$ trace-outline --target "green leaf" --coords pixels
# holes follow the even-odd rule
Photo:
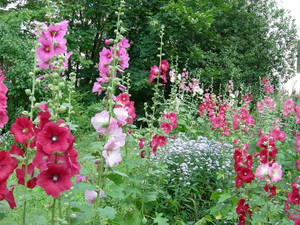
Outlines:
[[[168,219],[161,216],[164,214],[161,213],[157,214],[156,212],[156,217],[153,222],[158,224],[159,225],[170,225],[166,222],[168,222]]]
[[[9,217],[6,217],[4,218],[0,221],[0,225],[17,225],[19,224],[14,221]]]
[[[29,224],[43,225],[47,225],[48,223],[47,219],[42,215],[41,216],[42,212],[39,213],[37,212],[33,213],[32,213],[27,216],[26,217],[26,222]]]
[[[202,218],[193,225],[203,225],[207,223],[205,222],[212,222],[212,217],[208,215],[206,215],[206,216]]]
[[[113,198],[124,199],[125,196],[123,190],[124,192],[124,188],[118,185],[113,184],[113,185],[106,186],[104,191],[106,195],[111,197]]]
[[[221,194],[219,200],[218,198],[218,203],[221,203],[228,199],[232,197],[233,196],[227,193],[223,193],[225,194]]]
[[[106,206],[105,208],[98,208],[99,216],[102,218],[114,219],[117,212],[116,211],[114,208]]]

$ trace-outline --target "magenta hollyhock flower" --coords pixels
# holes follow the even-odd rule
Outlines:
[[[0,109],[0,128],[3,128],[4,126],[8,121],[9,120],[7,114],[7,110],[2,109],[1,111]]]
[[[14,136],[15,137],[15,141],[19,143],[23,143],[25,146],[27,143],[27,141],[33,138],[35,134],[34,127],[34,126],[31,120],[28,119],[28,117],[17,117],[15,122],[11,127],[11,132]]]
[[[55,55],[57,55],[65,53],[67,51],[67,47],[66,45],[67,41],[66,39],[62,39],[53,43],[53,50]]]
[[[37,56],[37,65],[40,70],[43,69],[49,69],[51,61],[51,60],[46,58],[46,59],[43,58],[38,55]]]
[[[152,67],[151,68],[149,78],[149,83],[153,83],[151,82],[153,81],[155,77],[160,76],[160,74],[161,72],[159,67],[155,66],[154,66]]]
[[[105,45],[110,45],[111,43],[111,41],[107,39],[104,41]]]
[[[171,124],[166,122],[162,122],[161,124],[161,128],[163,132],[167,134],[171,132],[173,128]]]
[[[162,60],[161,63],[161,68],[164,72],[168,72],[167,71],[169,67],[169,62],[168,64],[167,60]]]
[[[125,105],[125,107],[127,111],[129,116],[127,120],[127,121],[129,124],[133,124],[133,120],[137,117],[136,116],[135,108],[134,103],[135,105],[134,101],[131,101]]]
[[[128,54],[126,49],[124,48],[119,48],[119,50],[116,55],[116,56],[120,58],[120,62],[119,62],[122,69],[125,69],[129,67],[129,62],[130,58]]]
[[[41,104],[40,106],[39,104],[39,109],[42,110],[38,113],[37,118],[39,120],[39,124],[38,125],[41,130],[44,126],[45,125],[50,122],[51,114],[47,106],[47,104]]]
[[[128,104],[130,101],[130,97],[128,93],[122,93],[118,95],[117,98],[117,99],[123,106]]]
[[[37,48],[37,52],[36,50],[37,55],[37,59],[40,59],[47,60],[53,57],[54,55],[54,51],[53,44],[51,40],[47,40],[43,39],[39,41],[42,45],[41,47]]]
[[[55,25],[50,25],[45,33],[46,38],[52,39],[53,37],[54,41],[61,41],[65,35],[67,31],[68,25],[68,21],[65,20]]]
[[[264,163],[257,167],[255,174],[256,177],[260,180],[267,178],[269,174],[269,165],[268,163]]]
[[[167,141],[165,136],[161,136],[155,135],[152,139],[151,145],[152,144],[154,146],[162,146],[166,145]]]
[[[295,163],[297,170],[300,171],[300,160],[297,160]]]
[[[275,127],[277,128],[274,128],[271,134],[275,139],[275,140],[284,141],[286,137],[286,135],[282,130],[281,131],[279,127]]]
[[[284,103],[283,109],[283,113],[282,113],[285,117],[289,115],[294,113],[295,109],[294,106],[294,102],[292,98],[287,99]]]
[[[215,117],[210,118],[210,121],[214,128],[219,128],[223,126],[224,124],[224,120],[223,118],[214,116]]]
[[[87,182],[88,181],[88,177],[83,175],[80,175],[76,177],[76,184],[79,183],[83,182],[83,181]]]
[[[15,144],[13,144],[9,152],[12,156],[13,153],[13,155],[17,155],[23,157],[24,157],[24,153],[22,149],[20,148]]]
[[[108,72],[109,74],[110,70],[110,65],[108,65],[100,61],[98,67],[99,73],[100,71],[100,76],[103,78],[109,78]],[[108,79],[105,81],[107,82],[110,80]]]
[[[120,42],[119,45],[120,46],[125,48],[129,48],[130,47],[129,40],[124,37],[123,37]]]
[[[113,59],[113,48],[107,49],[108,48],[103,48],[101,52],[99,53],[100,59],[99,59],[101,63],[106,64],[110,63]]]
[[[36,177],[34,177],[34,167],[32,163],[29,163],[27,169],[27,173],[29,176],[27,178],[27,187],[31,189],[33,189],[36,185]],[[25,165],[22,165],[22,169],[17,169],[16,172],[16,176],[18,180],[18,184],[25,185]]]
[[[4,151],[0,151],[0,166],[1,170],[0,171],[0,183],[2,182],[6,182],[6,181],[10,175],[15,169],[16,167],[17,169],[18,164],[15,159],[10,156],[9,152],[2,150]]]
[[[277,163],[273,163],[272,166],[269,167],[269,175],[271,179],[271,183],[272,181],[273,183],[281,180],[282,178],[282,172],[281,165],[280,165]]]
[[[44,152],[48,154],[52,154],[54,152],[64,152],[67,150],[69,146],[69,142],[70,132],[67,128],[59,126],[54,122],[50,122],[45,125],[44,126],[42,130],[37,134],[36,142],[40,145],[41,145]]]
[[[48,164],[48,168],[40,173],[37,177],[37,185],[44,189],[47,195],[51,195],[53,198],[58,197],[61,192],[68,190],[72,187],[72,183],[71,179],[72,177],[71,172],[69,168],[66,164]]]
[[[120,152],[120,144],[116,139],[112,137],[111,139],[110,137],[104,147],[102,154],[106,161],[106,164],[111,167],[118,164],[122,161],[122,158]]]

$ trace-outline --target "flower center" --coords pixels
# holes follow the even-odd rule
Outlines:
[[[52,180],[54,181],[58,181],[58,175],[53,175]]]
[[[25,128],[21,131],[26,134],[26,132],[27,134],[29,130],[27,129],[29,128]]]
[[[45,51],[50,52],[50,47],[48,45],[45,49]]]
[[[51,33],[52,37],[55,37],[57,33],[56,31],[52,31]]]
[[[56,136],[52,136],[52,141],[54,141],[54,142],[58,140],[58,137]]]

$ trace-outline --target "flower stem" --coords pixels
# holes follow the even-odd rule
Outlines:
[[[55,225],[55,219],[54,221],[55,213],[55,208],[56,198],[53,198],[52,214],[51,223],[51,225]]]

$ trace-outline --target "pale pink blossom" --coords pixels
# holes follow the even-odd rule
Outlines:
[[[273,163],[272,166],[269,167],[269,175],[271,179],[271,182],[276,182],[281,180],[282,178],[282,172],[281,165],[280,165],[277,163]]]
[[[118,164],[122,161],[122,159],[120,151],[120,143],[116,138],[112,137],[111,138],[110,137],[104,147],[102,154],[106,161],[106,164],[111,167]]]
[[[255,174],[255,175],[259,180],[266,179],[268,177],[269,173],[269,165],[268,163],[264,163],[257,167]]]

